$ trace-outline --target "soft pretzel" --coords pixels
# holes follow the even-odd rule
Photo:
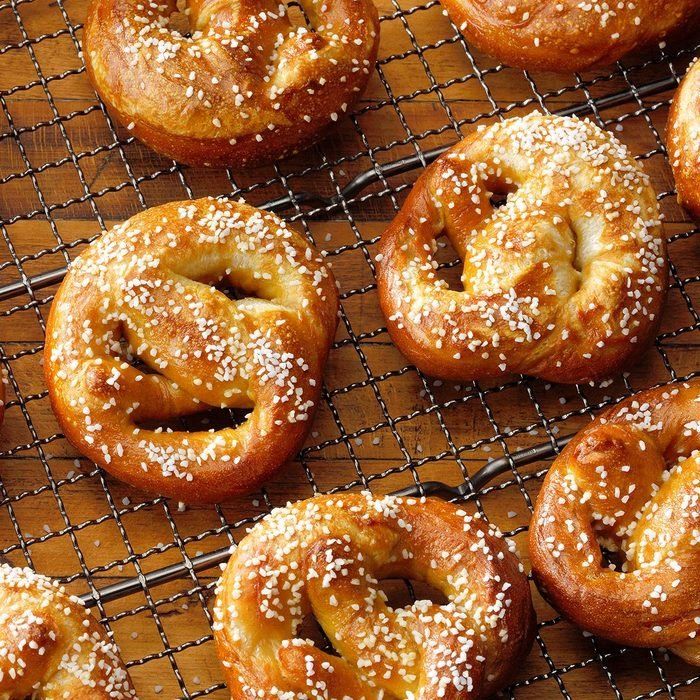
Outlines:
[[[669,155],[677,190],[679,203],[689,210],[696,218],[700,218],[700,60],[695,59],[681,83],[674,97],[669,115],[668,130]]]
[[[580,627],[620,644],[645,647],[667,647],[691,663],[700,665],[700,534],[700,380],[650,390],[630,398],[607,411],[576,436],[552,465],[537,500],[530,532],[530,549],[534,576],[554,606]],[[612,552],[618,562],[614,569],[603,558],[601,546]]]
[[[121,700],[137,698],[116,646],[109,638],[105,630],[89,613],[78,599],[70,595],[57,583],[28,569],[16,568],[1,563],[0,568],[0,697],[6,700],[23,700],[30,697],[40,700]]]
[[[666,245],[660,228],[658,204],[649,180],[622,144],[587,120],[533,114],[480,128],[439,158],[422,175],[380,242],[377,267],[379,298],[393,342],[417,366],[432,376],[468,381],[513,371],[554,381],[571,383],[610,376],[643,350],[656,334],[667,285]],[[464,263],[461,290],[452,289],[437,275],[436,239],[445,234]],[[495,209],[490,200],[493,193],[509,193],[505,205]]]
[[[654,45],[681,29],[691,27],[700,16],[700,4],[695,0],[636,0],[627,2],[590,0],[487,0],[441,0],[449,15],[468,40],[481,50],[512,66],[528,69],[543,69],[557,72],[580,71],[596,65],[613,63],[627,53]]]
[[[195,165],[249,167],[271,162],[307,147],[351,107],[367,83],[375,63],[379,38],[378,14],[371,0],[299,0],[311,26],[294,27],[285,4],[274,0],[190,0],[181,14],[183,3],[170,0],[92,0],[83,34],[84,59],[93,85],[112,113],[138,137],[153,149],[179,161]],[[175,16],[188,20],[189,30],[178,31],[170,19]]]
[[[496,528],[477,515],[472,517],[458,506],[435,499],[403,499],[389,496],[375,497],[366,492],[313,498],[275,510],[246,536],[233,555],[218,586],[214,630],[217,647],[232,698],[359,700],[397,700],[407,698],[461,700],[480,698],[496,692],[510,679],[532,644],[535,623],[528,581],[518,560]],[[442,606],[423,599],[406,608],[390,608],[378,580],[403,577],[423,581],[444,594],[448,602]],[[309,640],[296,636],[306,615],[313,614],[339,656],[328,654]]]
[[[117,477],[137,487],[188,502],[216,502],[256,487],[301,448],[321,392],[322,372],[337,324],[338,297],[334,279],[318,253],[298,234],[273,215],[239,203],[212,198],[165,205],[145,211],[98,239],[76,260],[53,301],[46,332],[45,373],[52,406],[67,438],[84,454]],[[169,421],[211,408],[253,409],[241,426],[191,432],[166,426]],[[213,286],[221,282],[241,289],[250,296],[235,301]],[[141,361],[147,369],[135,368],[132,357]]]

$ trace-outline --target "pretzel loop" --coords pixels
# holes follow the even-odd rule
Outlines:
[[[461,700],[489,695],[504,684],[533,639],[533,615],[527,582],[517,561],[495,529],[486,522],[440,501],[372,497],[368,494],[348,494],[341,497],[318,497],[275,511],[244,540],[234,554],[219,585],[214,629],[232,698],[319,698],[356,700],[406,698]],[[443,606],[423,599],[406,608],[391,608],[378,582],[383,579],[402,577],[423,581],[442,593],[448,600]],[[340,656],[330,655],[297,634],[305,617],[312,612]]]
[[[333,278],[316,252],[298,235],[277,218],[241,204],[206,198],[192,203],[166,205],[137,216],[100,239],[76,261],[53,303],[47,334],[46,376],[53,407],[69,439],[91,458],[130,484],[188,501],[215,500],[253,488],[289,458],[301,446],[320,393],[322,372],[336,325],[338,299]],[[162,428],[163,422],[211,408],[251,408],[246,421],[236,428],[189,431]],[[251,296],[231,300],[213,284],[231,284]],[[149,369],[135,367],[128,359],[136,358]]]
[[[656,199],[648,179],[623,146],[589,122],[534,114],[520,119],[513,119],[478,130],[442,156],[420,177],[400,212],[383,235],[377,260],[380,300],[393,341],[412,362],[432,376],[468,380],[510,372],[525,373],[556,381],[573,382],[608,376],[623,365],[632,352],[649,343],[657,328],[666,288],[667,267]],[[452,289],[437,273],[436,239],[446,234],[464,264],[461,290]],[[494,193],[507,194],[505,205],[497,208],[490,203]]]
[[[556,607],[584,628],[619,643],[646,647],[667,646],[690,662],[700,665],[700,642],[695,638],[700,628],[700,381],[645,392],[607,411],[568,446],[553,465],[543,485],[534,514],[530,541],[534,572]],[[604,561],[601,545],[620,560],[614,570]]]

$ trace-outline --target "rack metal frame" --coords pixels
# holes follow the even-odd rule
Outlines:
[[[635,64],[618,63],[609,71],[586,77],[575,73],[574,80],[546,93],[538,88],[536,75],[521,72],[532,94],[523,100],[504,104],[493,97],[488,78],[510,68],[499,65],[484,67],[453,24],[450,35],[430,44],[418,42],[412,22],[439,4],[434,0],[405,7],[392,0],[392,11],[380,20],[400,23],[411,47],[405,52],[380,58],[376,69],[387,98],[361,106],[350,118],[361,149],[333,158],[319,145],[315,164],[289,173],[278,163],[271,178],[241,186],[229,170],[230,195],[246,197],[280,189],[284,194],[264,200],[261,206],[280,213],[311,237],[309,221],[338,217],[349,224],[356,241],[327,251],[332,258],[350,250],[360,251],[373,274],[374,268],[370,251],[377,238],[364,238],[356,211],[372,199],[396,211],[409,183],[393,183],[394,178],[424,168],[476,122],[501,118],[530,107],[548,111],[550,99],[582,94],[585,98],[557,111],[562,114],[588,115],[603,128],[614,128],[632,119],[642,120],[656,144],[638,159],[666,158],[666,149],[652,115],[668,105],[668,91],[678,84],[683,66],[700,48],[692,43],[671,53],[662,47],[645,61]],[[386,332],[383,327],[357,333],[345,308],[341,309],[341,323],[345,336],[333,348],[353,347],[366,377],[336,389],[324,388],[324,399],[338,428],[338,436],[305,447],[299,457],[313,491],[318,490],[309,459],[331,446],[344,446],[357,474],[355,480],[334,486],[334,491],[356,488],[381,489],[382,478],[405,473],[410,483],[400,493],[470,500],[483,513],[482,499],[490,492],[517,488],[527,509],[533,509],[527,484],[546,473],[546,463],[534,471],[523,471],[523,466],[553,458],[571,436],[558,436],[556,427],[574,416],[591,416],[634,390],[626,376],[618,394],[591,402],[584,387],[575,387],[580,406],[554,415],[544,412],[533,380],[521,376],[499,386],[466,385],[458,397],[441,402],[431,381],[409,365],[374,375],[363,346]],[[215,583],[197,577],[226,560],[228,548],[219,548],[192,557],[187,546],[223,534],[234,545],[236,531],[259,520],[260,512],[230,523],[221,507],[215,506],[219,526],[187,537],[179,532],[173,504],[162,498],[147,499],[123,508],[117,504],[105,475],[97,467],[60,479],[53,477],[49,445],[64,438],[59,433],[41,437],[32,417],[32,405],[47,400],[47,392],[25,393],[14,369],[17,361],[32,357],[38,364],[43,344],[25,344],[12,351],[7,349],[13,338],[0,338],[0,366],[6,371],[10,388],[7,410],[20,411],[32,440],[19,446],[0,443],[0,462],[23,454],[42,463],[47,482],[35,489],[10,496],[0,478],[0,508],[7,513],[17,538],[15,543],[0,543],[0,557],[33,566],[32,545],[67,535],[81,568],[63,581],[83,584],[83,600],[95,609],[107,626],[125,616],[146,612],[152,616],[163,648],[128,662],[131,668],[166,658],[184,699],[216,695],[224,685],[193,689],[178,668],[178,653],[211,642],[209,634],[176,645],[169,640],[159,611],[162,606],[183,600],[194,601],[211,623],[209,600]],[[61,82],[84,73],[84,66],[46,74],[36,51],[68,37],[79,55],[81,25],[72,19],[75,1],[57,0],[51,4],[62,19],[62,26],[50,33],[33,36],[24,22],[23,8],[43,0],[8,0],[0,3],[0,26],[7,22],[21,38],[0,47],[0,62],[20,53],[29,58],[37,76],[30,82],[0,88],[0,113],[6,125],[0,132],[0,144],[13,143],[22,166],[12,173],[0,173],[0,198],[6,185],[28,180],[40,206],[7,216],[0,210],[0,280],[0,322],[24,311],[34,315],[43,332],[45,311],[53,296],[37,294],[61,280],[74,250],[92,238],[64,239],[57,224],[62,212],[75,205],[87,205],[98,230],[107,228],[100,206],[103,196],[126,189],[132,190],[142,208],[148,207],[143,184],[173,175],[172,200],[194,196],[187,169],[175,163],[138,175],[126,150],[139,147],[129,135],[116,127],[100,101],[63,115],[52,93]],[[557,666],[541,633],[536,644],[546,665],[546,672],[514,682],[507,694],[516,698],[520,689],[544,681],[553,680],[564,698],[572,697],[565,681],[568,673],[592,665],[599,665],[611,696],[623,698],[610,662],[625,649],[604,650],[593,637],[587,658]],[[122,520],[127,513],[154,506],[160,507],[172,531],[172,541],[144,551],[135,550]],[[129,556],[94,568],[88,565],[77,534],[107,520],[116,524]],[[690,287],[700,281],[700,275],[683,278],[671,262],[671,287],[679,292],[692,322],[659,335],[655,344],[670,381],[681,381],[665,346],[700,327]],[[110,513],[98,519],[72,523],[61,490],[91,478],[104,490]],[[387,429],[403,457],[403,464],[367,475],[354,448],[357,440]],[[398,426],[428,413],[435,415],[447,445],[441,453],[417,457],[408,450]],[[27,536],[16,513],[17,503],[52,494],[64,525],[37,537]],[[530,425],[512,429],[502,427],[490,404],[492,396],[513,387],[524,389],[538,419]],[[381,421],[348,431],[334,403],[338,396],[370,388],[382,416]],[[410,374],[418,377],[427,404],[412,413],[393,414],[379,389],[383,382]],[[453,405],[475,401],[487,415],[492,434],[475,436],[466,444],[448,426],[445,416]],[[437,96],[445,120],[442,126],[419,133],[412,132],[402,105],[427,94]],[[405,130],[405,136],[373,148],[360,122],[364,114],[390,108]],[[491,109],[461,120],[454,117],[446,90],[471,81],[479,84]],[[83,169],[84,160],[108,152],[122,164],[127,177],[121,182],[93,191]],[[49,223],[56,244],[26,253],[16,251],[11,231],[13,224],[36,220]],[[417,57],[429,86],[407,94],[396,94],[387,73],[387,65]],[[30,157],[22,138],[53,128],[59,129],[68,155],[37,164]],[[651,650],[647,656],[659,679],[658,687],[635,696],[635,700],[660,696],[675,699],[679,691],[700,681],[700,674],[673,680],[668,677],[662,654]],[[40,90],[51,116],[25,127],[14,123],[12,96],[25,90]],[[466,72],[440,83],[430,67],[430,52],[448,44],[462,47]],[[72,163],[83,193],[53,204],[42,175]],[[75,150],[68,126],[91,114],[103,118],[105,140],[88,151]],[[421,466],[447,458],[461,468],[464,480],[456,485],[421,479]],[[495,444],[504,453],[470,477],[463,461],[464,452]],[[93,578],[124,564],[134,565],[136,576],[99,589]],[[546,442],[524,450],[511,449],[509,439],[533,430],[544,430]],[[330,195],[292,186],[319,172],[326,173],[333,189]],[[173,550],[180,554],[177,564],[146,572],[142,563],[152,555]],[[105,605],[137,592],[143,594],[145,604],[108,615]],[[372,165],[342,185],[339,171],[365,157]],[[54,269],[32,276],[24,268],[44,258],[57,261]],[[174,580],[183,583],[179,592],[159,598],[157,586]],[[343,302],[372,291],[374,284],[342,291]],[[699,233],[692,225],[670,238],[673,259],[673,243]],[[539,630],[561,624],[559,617],[539,622]],[[623,90],[600,90],[613,80],[624,82]],[[629,105],[628,110],[606,118],[604,111]],[[445,141],[436,148],[424,148],[430,137]],[[412,154],[390,159],[403,147],[410,147]],[[504,533],[510,538],[524,532],[525,525]],[[671,189],[659,193],[659,201],[675,195]],[[459,264],[455,260],[443,263],[448,268]]]

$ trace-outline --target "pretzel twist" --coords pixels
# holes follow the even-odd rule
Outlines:
[[[661,3],[656,0],[635,0],[631,2],[599,2],[595,0],[458,0],[441,0],[449,15],[467,39],[481,50],[512,66],[528,69],[541,69],[559,72],[580,71],[601,64],[611,64],[630,52],[651,47],[668,37],[693,27],[700,16],[700,7],[696,0],[671,0]]]
[[[688,70],[675,94],[669,114],[668,127],[668,138],[670,159],[677,190],[679,203],[696,217],[700,219],[700,61],[696,58]]]
[[[643,350],[654,338],[667,288],[666,243],[662,236],[657,200],[647,177],[621,143],[586,120],[530,114],[477,130],[438,159],[419,178],[396,218],[382,236],[377,257],[377,278],[380,301],[393,342],[416,366],[433,376],[468,381],[509,372],[531,374],[548,380],[571,383],[610,376]],[[437,274],[436,239],[446,234],[463,263],[462,290],[451,289]],[[492,193],[509,193],[506,203],[498,209],[491,204]]]
[[[378,14],[371,0],[300,0],[311,27],[294,27],[285,4],[274,0],[188,0],[186,12],[190,32],[177,30],[170,20],[182,4],[172,0],[93,0],[88,13],[83,39],[86,66],[93,85],[116,118],[153,149],[179,161],[196,165],[249,167],[276,160],[311,145],[326,128],[350,108],[365,87],[375,63],[379,38]]]
[[[322,372],[337,324],[338,297],[334,279],[317,252],[298,234],[273,215],[227,200],[204,199],[170,204],[145,211],[103,236],[76,260],[53,301],[46,334],[45,371],[52,407],[67,437],[80,451],[117,477],[137,487],[188,502],[211,502],[253,489],[301,448],[321,391]],[[240,427],[188,432],[166,426],[170,421],[211,408],[253,409]],[[251,296],[234,301],[212,285],[219,283],[236,286]],[[135,357],[147,366],[145,370],[132,366]]]
[[[470,516],[455,505],[436,500],[375,497],[367,493],[320,496],[275,510],[249,533],[232,556],[218,587],[214,629],[218,651],[232,698],[359,700],[395,700],[401,698],[462,700],[490,695],[506,683],[531,646],[534,633],[534,616],[528,583],[518,560],[495,528],[478,516]],[[449,602],[441,606],[425,599],[405,608],[390,608],[378,580],[402,577],[424,581],[443,593]],[[340,656],[330,655],[296,634],[307,614],[313,614]]]
[[[700,665],[700,510],[700,381],[685,383],[639,393],[607,411],[574,438],[550,468],[537,500],[530,533],[530,549],[534,576],[555,607],[581,627],[620,644],[647,647],[666,646],[692,664]],[[615,569],[604,562],[601,545],[619,558]]]
[[[23,700],[30,696],[39,700],[124,700],[137,697],[116,646],[110,640],[105,630],[89,613],[78,599],[70,595],[57,583],[28,569],[15,568],[5,564],[0,564],[0,696],[6,700]]]

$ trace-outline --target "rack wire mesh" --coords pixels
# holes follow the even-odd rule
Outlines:
[[[231,545],[273,506],[320,492],[367,488],[383,493],[403,488],[419,493],[445,483],[500,526],[527,559],[525,539],[530,511],[543,474],[567,435],[582,427],[599,409],[639,389],[696,373],[699,318],[696,229],[676,204],[663,138],[668,101],[689,60],[699,51],[698,37],[672,51],[662,46],[651,55],[618,63],[610,71],[561,77],[512,70],[471,49],[435,1],[380,0],[382,47],[373,82],[355,112],[322,144],[298,157],[252,173],[187,169],[159,158],[114,124],[89,87],[80,55],[80,36],[87,0],[8,0],[0,3],[0,297],[0,359],[9,383],[6,423],[0,434],[0,556],[58,578],[93,606],[121,647],[141,697],[226,698],[213,648],[210,611],[219,551]],[[326,252],[342,288],[341,328],[331,354],[322,404],[311,436],[298,458],[259,494],[213,507],[190,508],[132,491],[77,455],[59,432],[41,378],[41,356],[46,314],[63,267],[102,230],[150,205],[208,194],[229,194],[277,209]],[[517,376],[505,382],[458,385],[431,380],[407,364],[390,343],[375,301],[373,250],[384,223],[393,216],[420,168],[476,124],[534,110],[586,114],[631,145],[653,179],[666,221],[672,264],[670,299],[655,347],[622,377],[594,386],[560,387]],[[662,652],[621,649],[574,629],[543,602],[534,590],[540,624],[535,649],[506,694],[511,697],[697,698],[698,672]],[[449,279],[458,266],[453,251],[441,250],[442,273]],[[489,479],[471,479],[486,464]],[[235,420],[235,416],[215,416],[204,420]]]

